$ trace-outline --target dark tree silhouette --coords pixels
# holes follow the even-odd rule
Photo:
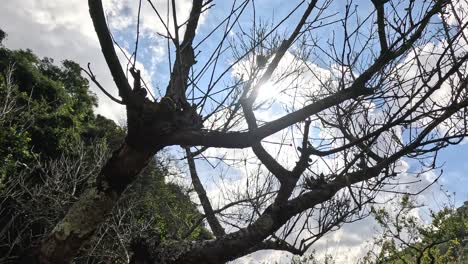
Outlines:
[[[254,19],[248,30],[237,21],[249,8],[255,15],[255,2],[246,1],[236,2],[220,23],[199,37],[198,23],[203,12],[216,7],[212,1],[194,0],[187,20],[183,21],[176,11],[176,1],[171,2],[172,23],[166,23],[152,2],[148,1],[167,31],[160,35],[168,41],[174,61],[168,58],[172,68],[165,95],[158,100],[149,100],[135,62],[138,44],[128,61],[134,81],[131,85],[115,51],[115,44],[106,22],[106,17],[100,0],[88,0],[89,11],[106,61],[118,90],[118,99],[101,86],[89,67],[85,71],[96,84],[117,103],[126,105],[128,132],[122,145],[104,165],[94,186],[86,191],[42,244],[36,255],[40,263],[67,263],[107,217],[123,192],[135,179],[151,158],[165,147],[178,145],[185,148],[194,189],[197,193],[207,220],[216,238],[195,243],[186,241],[160,241],[156,238],[139,239],[133,259],[134,263],[222,263],[262,249],[277,249],[302,254],[323,235],[345,223],[366,216],[365,208],[380,191],[386,191],[397,183],[403,158],[421,161],[421,170],[434,169],[438,150],[460,142],[466,135],[466,109],[468,105],[466,63],[468,58],[465,13],[459,10],[458,1],[438,0],[424,1],[372,0],[373,8],[366,13],[349,0],[339,14],[329,10],[334,1],[299,1],[284,18],[269,26]],[[251,148],[258,161],[269,172],[266,183],[260,183],[219,209],[212,206],[197,173],[194,159],[209,148]],[[257,120],[256,109],[266,105],[259,91],[291,77],[284,92],[292,98],[281,117],[270,120]],[[297,163],[289,166],[278,161],[277,157],[265,148],[265,138],[282,131],[292,131],[303,138],[279,144],[299,144]],[[240,223],[230,222],[226,210],[242,204],[251,212]],[[221,84],[236,67],[246,68],[227,86]],[[331,33],[338,26],[342,28],[326,41],[321,35],[328,29]],[[208,51],[214,44],[215,50],[203,59],[196,56],[200,50]],[[314,76],[315,84],[295,81],[307,75]],[[289,33],[281,35],[285,22],[294,25]],[[317,162],[325,163],[328,169],[316,170],[312,165]],[[280,68],[286,58],[292,58],[285,69]],[[223,228],[222,222],[235,225],[229,230]],[[322,75],[318,66],[328,69],[328,74]],[[225,58],[226,50],[233,52],[229,60]],[[240,34],[230,37],[238,25]]]

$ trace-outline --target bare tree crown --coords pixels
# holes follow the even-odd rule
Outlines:
[[[420,172],[435,169],[438,150],[461,142],[466,135],[466,109],[468,105],[466,68],[468,59],[466,29],[468,21],[461,9],[465,2],[443,0],[421,1],[368,1],[366,10],[361,10],[362,2],[323,0],[302,1],[287,6],[290,10],[270,23],[260,19],[255,1],[235,1],[219,23],[199,26],[202,16],[209,16],[220,4],[213,1],[193,0],[191,10],[186,20],[178,16],[176,0],[168,4],[166,18],[152,1],[139,5],[135,48],[127,62],[134,81],[131,85],[117,55],[101,1],[88,0],[89,10],[103,53],[118,90],[119,99],[101,86],[89,67],[85,71],[98,86],[117,103],[125,105],[127,113],[128,133],[124,143],[113,155],[101,171],[96,186],[76,204],[43,244],[41,251],[44,259],[73,254],[94,230],[79,225],[98,225],[125,189],[154,154],[168,146],[183,146],[188,163],[191,179],[207,221],[217,239],[195,244],[181,241],[167,244],[144,243],[153,263],[221,263],[263,249],[277,249],[302,254],[327,232],[334,230],[345,223],[367,216],[366,205],[372,203],[379,192],[398,192],[398,175],[405,171],[405,160],[420,160]],[[253,162],[261,165],[257,172],[250,170],[247,176],[249,188],[218,208],[213,205],[197,172],[195,160],[210,148],[240,149],[250,147],[254,155]],[[166,30],[158,36],[167,41],[170,76],[165,93],[160,98],[150,99],[143,87],[143,81],[135,64],[139,48],[140,8],[150,7]],[[76,230],[65,230],[74,214],[93,210],[94,218],[75,225]],[[293,146],[294,161],[283,162],[277,154]],[[264,94],[276,90],[275,96],[267,98]],[[248,158],[244,157],[237,164],[246,163]]]

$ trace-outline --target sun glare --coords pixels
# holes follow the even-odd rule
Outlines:
[[[266,83],[260,86],[258,96],[259,100],[264,101],[274,99],[278,99],[276,98],[279,94],[279,90],[280,91],[279,85],[271,81],[267,81]]]

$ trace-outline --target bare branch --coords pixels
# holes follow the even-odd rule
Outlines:
[[[125,104],[132,103],[131,88],[125,75],[122,69],[113,45],[113,42],[106,22],[102,4],[100,0],[88,0],[89,10],[99,41],[101,45],[101,49],[103,53],[116,85],[119,91],[119,94]]]
[[[186,147],[185,149],[189,166],[189,169],[192,180],[192,183],[197,194],[199,198],[205,213],[208,222],[215,236],[220,237],[225,235],[225,231],[217,219],[205,190],[198,176],[196,169],[195,162],[193,158],[193,154],[191,153],[190,148]]]

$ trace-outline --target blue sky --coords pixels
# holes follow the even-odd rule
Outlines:
[[[456,200],[457,206],[460,206],[463,202],[468,200],[468,179],[467,175],[468,169],[468,144],[461,144],[463,145],[453,146],[448,149],[441,151],[439,158],[439,163],[443,163],[443,167],[444,173],[441,180],[442,184],[450,191],[455,193]]]
[[[52,57],[59,61],[65,59],[72,59],[83,65],[92,62],[92,66],[102,84],[116,95],[116,90],[104,61],[84,2],[80,0],[61,1],[29,0],[3,2],[0,12],[0,26],[9,35],[5,45],[10,48],[30,48],[40,56]],[[166,42],[155,33],[164,29],[152,15],[150,10],[145,9],[149,18],[144,22],[138,55],[138,59],[145,78],[152,87],[156,98],[160,96],[158,89],[164,94],[168,79],[168,70]],[[444,164],[444,173],[440,181],[448,191],[456,193],[457,205],[468,199],[468,178],[465,174],[468,170],[468,143],[457,146],[452,146],[440,152],[438,164]],[[119,1],[109,0],[105,2],[115,37],[128,52],[132,51],[134,40],[136,1]],[[337,245],[348,250],[354,250],[353,241],[367,238],[358,234],[368,232],[369,221],[343,228],[346,232],[334,234],[317,247],[319,249],[328,248],[324,245]],[[279,22],[297,2],[274,0],[276,1],[260,0],[255,2],[257,9],[257,24],[260,17],[267,22]],[[214,1],[216,5],[202,18],[195,44],[199,42],[218,22],[225,18],[227,10],[231,9],[232,1]],[[243,172],[222,166],[213,171],[209,165],[203,162],[198,162],[200,171],[208,190],[215,190],[217,178],[212,175],[224,173],[233,181],[241,179]],[[92,90],[99,96],[100,104],[96,111],[123,124],[125,115],[123,109],[106,98],[93,85]],[[206,41],[199,50],[198,68],[215,49],[217,42]],[[279,28],[279,32],[290,32],[304,7],[301,7],[287,22]],[[425,193],[426,201],[436,208],[441,196],[433,193],[439,188],[434,187]],[[334,35],[330,28],[316,30],[323,46]],[[246,28],[250,26],[253,20],[249,5],[238,23]],[[179,15],[187,15],[190,7],[188,0],[177,1]],[[220,61],[216,76],[233,60],[228,51]],[[328,13],[342,12],[345,7],[342,1],[336,1],[327,9]],[[372,8],[369,2],[356,1],[359,5],[356,10],[365,14]],[[215,89],[219,89],[233,81],[229,72]],[[329,62],[316,57],[313,62],[322,67],[329,66]],[[339,42],[342,37],[342,32],[337,25],[335,33],[335,41]],[[211,74],[206,74],[199,85],[207,85]],[[267,252],[253,258],[253,262],[268,254],[277,256],[271,252]],[[153,1],[164,11],[166,2]],[[229,155],[244,155],[243,151],[229,152]],[[283,158],[288,162],[294,162],[296,156]],[[285,152],[296,154],[294,148],[286,148]],[[239,26],[235,25],[233,33],[240,33]],[[214,38],[219,37],[221,32],[214,34]],[[415,164],[410,163],[410,170]],[[252,259],[245,258],[246,263]],[[214,156],[220,152],[212,152]]]

